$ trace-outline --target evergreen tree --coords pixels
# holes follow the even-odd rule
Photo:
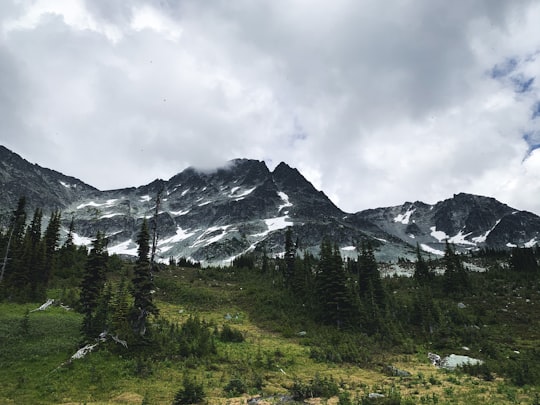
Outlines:
[[[45,261],[42,276],[42,283],[46,286],[54,270],[56,262],[56,255],[58,247],[60,235],[61,215],[59,211],[56,211],[51,214],[49,222],[45,232],[44,238]]]
[[[382,318],[385,312],[386,306],[386,296],[377,265],[371,243],[365,241],[362,245],[361,252],[358,262],[358,289],[360,300],[365,311],[364,318],[364,323],[370,333],[380,330],[383,322]]]
[[[331,243],[325,239],[321,244],[321,250],[316,282],[316,293],[318,301],[318,309],[319,317],[324,323],[336,325],[339,328],[350,324],[353,307],[353,303],[352,296],[348,287],[342,259],[339,250],[335,245],[333,249]]]
[[[444,257],[443,259],[445,267],[445,272],[443,278],[443,285],[447,292],[452,293],[464,293],[470,289],[470,283],[467,271],[464,266],[460,257],[447,241],[446,244]]]
[[[108,331],[111,325],[110,319],[112,314],[111,304],[112,298],[112,288],[110,283],[105,283],[103,290],[99,297],[93,318],[93,327],[97,332]]]
[[[86,247],[82,245],[77,247],[74,242],[74,236],[75,229],[74,220],[72,217],[69,227],[67,236],[65,241],[61,248],[58,251],[56,257],[55,276],[66,279],[69,278],[79,278],[83,273],[86,260],[88,253]]]
[[[46,297],[46,283],[43,278],[45,258],[44,245],[42,241],[41,234],[42,213],[41,209],[36,209],[32,221],[28,227],[24,238],[21,265],[17,279],[19,283],[23,282],[24,284],[15,287],[19,293],[21,301],[43,301]]]
[[[133,286],[133,290],[134,306],[131,317],[133,330],[138,334],[142,336],[146,333],[146,323],[147,317],[151,314],[158,315],[158,310],[153,301],[152,292],[155,288],[153,280],[152,269],[152,265],[149,259],[150,247],[149,243],[150,237],[146,218],[137,237],[138,251],[138,257],[135,265],[133,278],[132,282]]]
[[[416,251],[417,259],[415,263],[414,279],[420,284],[423,285],[430,283],[435,278],[434,273],[430,270],[429,266],[423,258],[421,254],[419,245],[417,243]]]
[[[537,273],[539,269],[538,263],[536,259],[534,250],[531,248],[516,248],[518,247],[512,249],[511,255],[509,261],[509,266],[512,271],[522,273]]]
[[[95,338],[102,330],[99,329],[104,325],[98,325],[95,321],[96,310],[98,306],[104,287],[106,279],[105,270],[106,272],[107,254],[106,245],[107,241],[102,233],[98,232],[94,241],[85,266],[83,278],[81,284],[80,301],[81,311],[84,315],[82,330],[83,335],[87,338]]]
[[[269,272],[269,261],[267,253],[266,246],[263,246],[262,260],[261,271],[264,274],[268,274]]]
[[[414,294],[411,315],[411,323],[419,327],[423,333],[428,334],[434,333],[434,330],[440,319],[440,312],[433,298],[432,292],[429,286],[422,286],[416,290]]]
[[[112,307],[111,324],[112,332],[124,339],[125,339],[131,334],[128,320],[129,312],[128,291],[125,278],[122,277],[118,285],[112,301]]]
[[[23,195],[18,201],[17,207],[13,212],[11,216],[7,232],[7,242],[5,248],[4,255],[0,272],[0,284],[6,279],[4,288],[9,295],[14,291],[10,291],[10,283],[11,285],[14,277],[16,279],[18,271],[21,267],[20,259],[22,251],[25,232],[26,217],[26,213],[25,209],[26,205],[26,199]]]
[[[295,267],[296,247],[292,240],[292,228],[288,226],[285,235],[285,251],[284,258],[285,262],[284,275],[285,285],[290,287],[293,276],[294,275]]]

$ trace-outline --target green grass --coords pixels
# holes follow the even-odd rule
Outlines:
[[[433,348],[429,345],[413,344],[413,349],[405,352],[375,345],[371,338],[336,334],[303,318],[304,313],[291,311],[285,296],[277,288],[272,290],[247,273],[212,270],[183,269],[174,271],[162,271],[156,276],[158,306],[163,317],[179,325],[191,316],[197,316],[220,330],[225,323],[243,334],[245,340],[240,343],[226,343],[216,340],[217,354],[206,359],[191,359],[167,358],[157,361],[134,357],[117,348],[109,351],[105,346],[82,359],[66,363],[79,346],[81,314],[55,307],[42,311],[27,313],[41,304],[0,304],[0,404],[142,404],[171,404],[185,377],[202,383],[209,404],[234,404],[243,402],[230,396],[240,396],[245,399],[257,395],[268,397],[290,393],[293,387],[312,387],[319,381],[332,381],[338,386],[341,398],[355,404],[372,392],[378,392],[394,399],[394,403],[436,404],[533,403],[539,388],[530,385],[518,386],[496,374],[491,382],[462,373],[441,371],[429,364],[426,354]],[[531,326],[532,331],[525,328],[525,322],[498,310],[514,292],[504,290],[501,283],[501,295],[489,301],[490,292],[464,300],[468,307],[464,312],[465,319],[492,320],[487,327],[497,335],[493,342],[497,350],[504,354],[515,344],[526,349],[532,347],[537,336],[539,314],[524,303],[515,304]],[[337,363],[318,361],[313,355],[313,350],[320,347],[322,341],[330,347],[348,344],[368,352],[369,358],[364,364]],[[383,369],[390,364],[410,372],[411,377],[395,377],[387,375]],[[526,290],[532,302],[540,302],[540,294],[532,287]],[[405,288],[394,295],[409,294]],[[298,336],[299,331],[305,331],[307,336]],[[512,334],[513,324],[518,332]]]

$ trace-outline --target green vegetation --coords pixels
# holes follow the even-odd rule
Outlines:
[[[418,248],[415,264],[401,259],[400,264],[414,270],[414,277],[381,278],[370,243],[361,243],[358,260],[344,261],[330,239],[322,242],[319,258],[307,253],[300,255],[291,230],[287,230],[285,256],[280,258],[251,254],[237,258],[229,268],[206,268],[187,260],[158,265],[152,261],[149,232],[145,221],[141,227],[137,262],[131,263],[107,254],[105,237],[98,233],[90,251],[73,246],[72,227],[64,246],[58,247],[57,224],[59,213],[52,214],[48,228],[41,236],[39,209],[27,227],[21,199],[8,228],[0,231],[0,252],[6,252],[0,289],[0,379],[0,403],[130,403],[137,404],[240,403],[238,399],[260,396],[270,403],[300,401],[320,397],[344,404],[538,403],[540,380],[540,326],[539,249],[514,249],[510,252],[483,251],[461,256],[448,244],[444,258],[435,261],[424,258]],[[427,357],[428,352],[468,355],[484,362],[449,371],[432,366]],[[45,310],[35,311],[49,297],[72,308],[51,305]],[[488,270],[481,273],[467,270],[466,261]],[[82,346],[89,350],[83,358],[71,357]],[[437,275],[435,268],[446,270],[444,275]],[[30,263],[40,270],[25,270]]]

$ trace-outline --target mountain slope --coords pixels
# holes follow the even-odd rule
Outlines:
[[[422,202],[406,203],[399,206],[366,210],[354,215],[356,221],[361,220],[373,223],[382,230],[409,244],[413,245],[417,243],[428,252],[441,254],[447,241],[457,246],[458,250],[462,250],[486,247],[499,249],[517,246],[524,246],[531,247],[536,245],[540,239],[540,217],[529,212],[516,210],[492,198],[462,193],[431,206]]]
[[[460,193],[434,205],[417,202],[391,207],[371,209],[352,214],[343,212],[321,191],[317,190],[295,169],[282,162],[271,172],[263,161],[244,159],[233,160],[223,167],[207,171],[188,168],[167,180],[156,180],[146,185],[116,190],[100,191],[72,177],[30,163],[0,145],[0,210],[5,214],[13,210],[19,197],[25,194],[30,209],[41,206],[46,211],[61,209],[65,227],[74,218],[77,244],[88,244],[99,230],[109,237],[109,252],[136,256],[136,236],[143,220],[152,218],[156,209],[156,197],[160,195],[158,222],[160,259],[187,257],[211,263],[228,261],[245,252],[264,249],[272,255],[283,252],[285,228],[291,225],[302,249],[317,252],[322,239],[328,237],[342,248],[342,253],[354,255],[361,240],[369,240],[375,246],[378,259],[393,260],[399,257],[413,257],[417,242],[426,252],[442,254],[446,241],[456,244],[458,251],[483,247],[505,248],[515,246],[535,246],[540,238],[540,217],[528,212],[516,210],[492,198]]]
[[[0,194],[0,213],[5,214],[13,209],[21,196],[26,195],[28,207],[32,209],[38,207],[42,207],[50,209],[64,209],[71,203],[85,198],[98,190],[73,177],[67,176],[53,170],[47,169],[30,163],[0,144],[0,184],[2,192]]]

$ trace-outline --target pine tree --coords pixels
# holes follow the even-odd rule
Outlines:
[[[88,251],[84,245],[78,246],[75,245],[73,237],[75,229],[73,217],[68,230],[67,237],[63,245],[57,252],[55,266],[55,276],[57,277],[66,279],[71,278],[78,278],[83,275],[85,263],[88,255]]]
[[[358,262],[358,290],[361,303],[365,311],[364,318],[364,322],[369,332],[373,333],[381,328],[386,308],[386,296],[375,258],[372,246],[369,242],[362,243],[361,253]]]
[[[443,260],[445,265],[445,272],[443,278],[444,287],[448,293],[464,293],[470,289],[470,283],[467,271],[464,266],[461,259],[448,242],[446,242],[445,252]]]
[[[285,285],[290,287],[291,283],[294,273],[295,267],[296,247],[292,240],[292,228],[288,226],[285,235],[285,251],[284,258],[285,262],[284,275]]]
[[[7,232],[7,241],[1,268],[0,273],[0,284],[6,279],[4,288],[5,288],[9,295],[12,295],[12,291],[8,292],[13,277],[16,277],[17,272],[20,268],[20,258],[22,251],[23,242],[25,231],[26,217],[26,213],[25,209],[26,205],[26,199],[23,195],[18,201],[17,207],[13,212],[11,216]]]
[[[150,247],[149,243],[150,237],[146,218],[144,220],[137,238],[138,250],[138,258],[134,270],[134,274],[132,282],[133,286],[133,290],[134,306],[131,317],[133,330],[138,334],[142,336],[146,334],[146,321],[148,316],[152,314],[157,316],[158,310],[153,301],[152,292],[155,288],[153,280],[152,269],[152,264],[149,259]]]
[[[410,312],[411,316],[411,322],[415,325],[419,326],[422,331],[427,334],[432,334],[436,325],[438,324],[440,317],[440,312],[434,301],[431,289],[429,286],[422,286],[414,292],[412,308]]]
[[[316,292],[318,300],[319,318],[325,323],[335,325],[340,328],[350,323],[353,306],[352,296],[348,287],[341,256],[337,246],[332,247],[331,243],[326,239],[321,243],[320,260],[317,273],[316,286]]]
[[[111,324],[112,332],[124,339],[125,339],[131,334],[130,331],[128,319],[129,313],[128,290],[126,284],[126,280],[122,277],[118,285],[112,301],[112,307]]]
[[[261,271],[264,274],[268,274],[269,272],[269,261],[267,253],[266,246],[263,246],[262,260]]]
[[[81,311],[84,315],[82,330],[83,335],[87,338],[94,338],[103,330],[99,330],[102,325],[97,325],[95,321],[95,313],[102,295],[106,279],[105,271],[106,271],[107,256],[106,245],[107,241],[102,233],[98,232],[94,241],[85,266],[83,278],[81,284],[80,301]]]
[[[60,235],[61,215],[59,211],[54,211],[51,215],[44,237],[45,251],[45,261],[42,277],[42,281],[46,286],[55,268],[56,254],[58,247]]]
[[[516,248],[518,247],[512,249],[509,261],[509,265],[510,269],[514,272],[523,273],[537,273],[540,268],[536,259],[533,248]]]
[[[423,258],[421,254],[419,245],[417,243],[416,251],[417,259],[415,263],[414,279],[420,284],[423,285],[430,283],[434,278],[434,274],[430,270],[428,265]]]
[[[34,301],[42,301],[46,299],[46,284],[43,279],[43,275],[45,259],[45,252],[41,234],[42,213],[41,209],[36,209],[32,221],[28,227],[25,235],[22,260],[23,266],[19,269],[19,273],[25,276],[25,283],[27,287],[26,294],[22,295],[23,300]],[[18,290],[23,292],[24,285]]]

